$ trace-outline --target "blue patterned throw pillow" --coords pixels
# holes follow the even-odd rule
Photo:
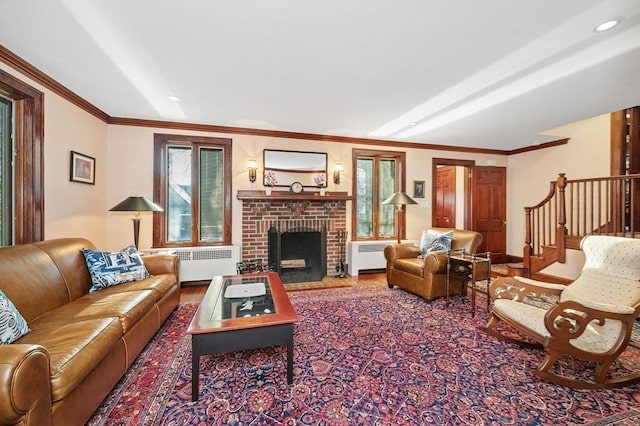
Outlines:
[[[149,278],[150,276],[135,246],[132,245],[118,252],[101,252],[86,248],[82,250],[92,279],[92,285],[90,292],[96,291],[119,284]]]
[[[453,231],[448,231],[443,233],[439,233],[432,230],[427,230],[429,231],[424,231],[422,237],[420,245],[421,251],[421,257],[423,257],[429,253],[435,251],[446,251],[450,250],[453,233]]]
[[[14,305],[0,289],[0,344],[9,344],[13,342],[31,331],[28,326],[26,321]]]

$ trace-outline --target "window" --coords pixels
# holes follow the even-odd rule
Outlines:
[[[381,203],[395,192],[404,191],[404,184],[405,178],[404,173],[405,153],[396,152],[354,149],[353,154],[355,175],[353,191],[356,197],[352,220],[353,228],[352,233],[357,240],[378,239],[389,239],[397,237],[399,231],[402,236],[404,232],[403,220],[396,223],[394,205],[385,205]]]
[[[43,130],[44,117],[42,93],[12,76],[0,70],[0,140],[2,141],[0,167],[0,195],[1,245],[24,244],[42,240],[44,236],[44,175]]]
[[[203,245],[231,244],[231,139],[173,135],[156,134],[154,140],[154,201],[163,207],[164,212],[154,213],[154,247],[196,246]]]

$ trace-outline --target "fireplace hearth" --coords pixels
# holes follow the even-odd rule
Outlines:
[[[326,228],[317,229],[309,228],[297,228],[281,231],[272,225],[268,233],[268,266],[279,274],[283,283],[290,283],[316,281],[321,281],[326,274]]]

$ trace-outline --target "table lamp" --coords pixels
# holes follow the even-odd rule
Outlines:
[[[396,220],[397,227],[398,240],[398,244],[402,243],[401,242],[401,235],[399,223],[399,214],[403,209],[403,205],[416,204],[418,203],[415,201],[404,192],[396,192],[388,198],[381,203],[384,204],[391,204],[395,206]]]
[[[134,229],[134,242],[136,249],[138,249],[140,222],[140,211],[155,211],[159,212],[164,210],[162,208],[145,197],[143,196],[130,196],[109,210],[110,211],[120,211],[135,212],[134,218],[132,218]]]

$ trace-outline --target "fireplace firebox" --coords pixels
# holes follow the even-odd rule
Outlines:
[[[325,275],[327,267],[326,248],[326,228],[317,229],[307,228],[295,228],[282,231],[273,226],[268,231],[268,263],[270,268],[279,273],[282,283],[289,283],[315,281],[321,281]]]

